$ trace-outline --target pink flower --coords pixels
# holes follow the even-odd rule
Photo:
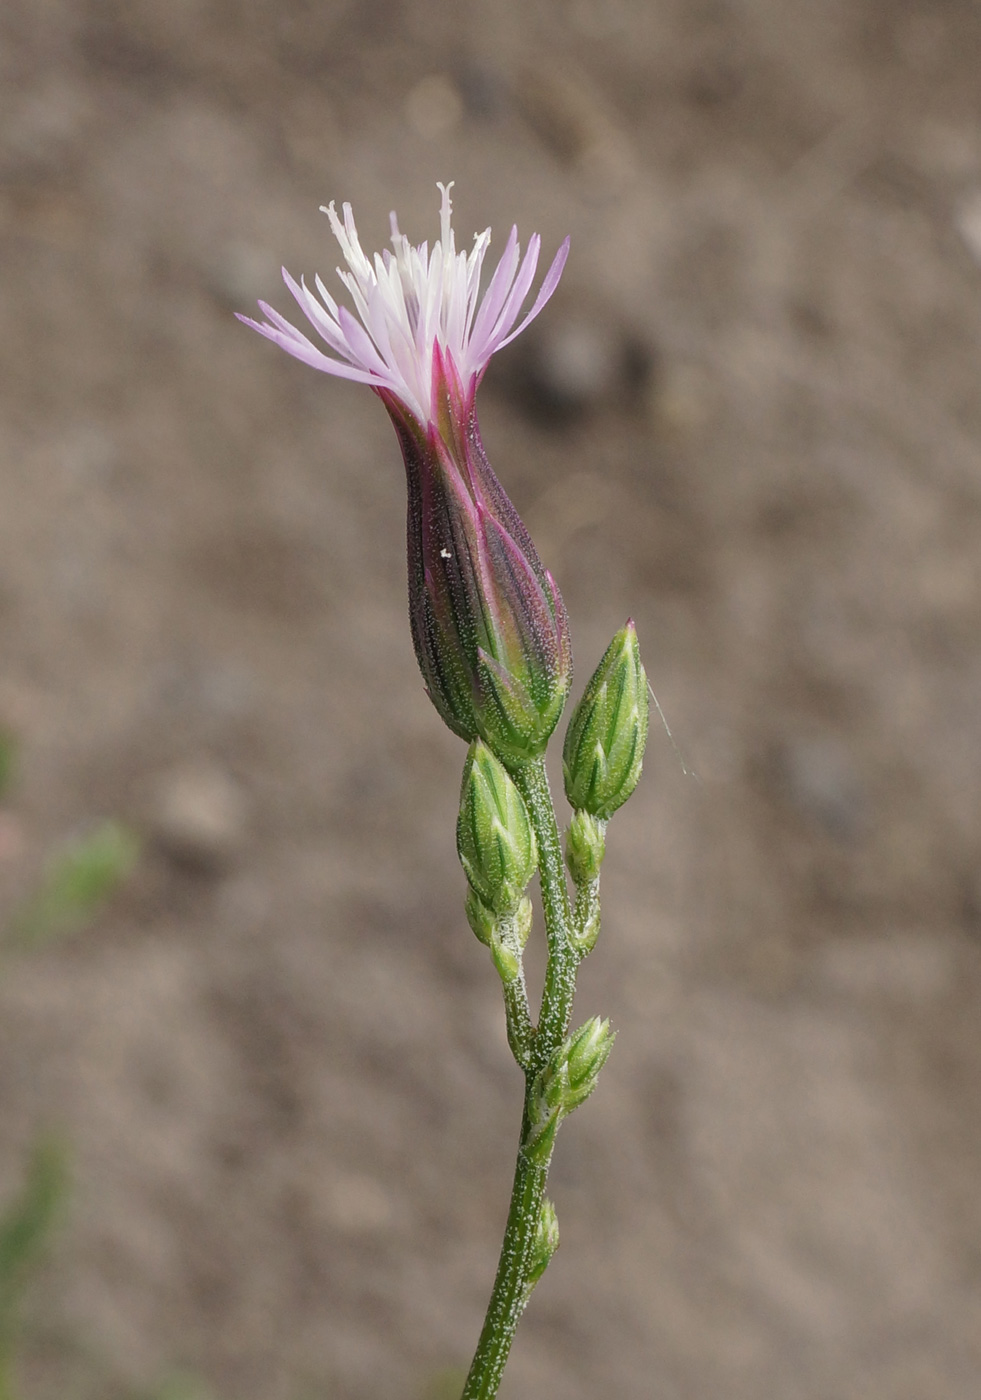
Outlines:
[[[432,249],[410,246],[391,215],[393,249],[369,260],[361,249],[350,206],[345,204],[343,226],[331,206],[326,211],[349,268],[339,272],[361,319],[333,300],[318,276],[318,297],[284,270],[284,279],[302,311],[333,354],[327,354],[264,302],[265,323],[239,318],[313,368],[368,384],[386,405],[402,449],[408,485],[407,529],[410,621],[416,654],[429,696],[449,728],[469,742],[479,736],[505,762],[520,763],[541,755],[562,711],[571,679],[572,661],[566,611],[554,581],[541,562],[525,526],[490,466],[481,441],[474,406],[475,392],[492,354],[519,334],[547,302],[559,280],[568,252],[568,238],[560,247],[530,309],[516,326],[534,279],[541,242],[534,234],[522,260],[514,228],[482,298],[478,285],[491,231],[476,236],[471,254],[456,253],[448,186],[442,186],[441,239]]]
[[[332,202],[325,210],[348,267],[337,272],[352,298],[358,317],[333,299],[319,276],[314,279],[319,297],[283,269],[283,277],[302,312],[332,354],[326,352],[263,301],[259,303],[267,321],[238,317],[291,354],[316,369],[391,392],[423,424],[432,417],[434,355],[437,347],[448,357],[468,397],[473,393],[492,355],[520,334],[546,304],[559,282],[568,254],[569,238],[562,243],[527,314],[515,325],[532,286],[540,252],[540,237],[533,233],[522,259],[516,229],[512,229],[503,253],[482,297],[479,289],[482,267],[491,239],[490,228],[475,236],[470,255],[457,251],[451,221],[450,184],[438,186],[442,193],[440,238],[430,253],[427,242],[414,248],[399,230],[395,213],[390,214],[394,253],[385,250],[370,260],[362,250],[350,204],[343,204],[344,221],[339,220]]]

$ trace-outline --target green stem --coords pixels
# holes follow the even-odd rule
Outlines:
[[[516,977],[503,983],[507,1036],[512,1054],[520,1068],[527,1072],[531,1064],[531,1052],[536,1032],[531,1021],[528,1001],[523,972],[519,972]]]
[[[462,1400],[493,1400],[497,1393],[516,1329],[527,1298],[527,1283],[547,1179],[548,1163],[532,1163],[519,1147],[506,1229],[493,1290],[477,1348],[463,1392]],[[523,1142],[527,1129],[527,1114],[521,1131]]]
[[[586,881],[577,887],[573,916],[573,936],[578,958],[583,958],[591,951],[595,944],[600,930],[600,900],[599,896],[600,882],[598,877]]]
[[[461,1400],[493,1400],[497,1392],[520,1316],[527,1298],[529,1276],[550,1161],[531,1162],[523,1151],[530,1131],[529,1105],[534,1079],[566,1035],[571,1015],[579,956],[571,938],[571,914],[560,840],[543,758],[514,768],[511,773],[528,807],[538,846],[540,879],[548,950],[548,958],[539,1024],[532,1043],[531,1063],[526,1066],[526,1102],[507,1223],[495,1282],[478,1345]]]
[[[544,762],[544,758],[513,768],[512,776],[524,799],[530,815],[538,846],[540,883],[548,948],[548,956],[541,1010],[535,1045],[534,1065],[536,1070],[543,1067],[568,1031],[574,995],[578,955],[571,939],[571,914],[562,850]]]

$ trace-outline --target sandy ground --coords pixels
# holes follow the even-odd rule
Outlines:
[[[0,720],[21,737],[23,765],[0,840],[0,894],[12,909],[55,844],[104,814],[127,817],[147,839],[137,877],[86,935],[10,966],[0,987],[0,1199],[15,1190],[35,1131],[56,1124],[74,1148],[73,1210],[30,1301],[22,1369],[23,1400],[127,1398],[183,1367],[221,1400],[393,1400],[424,1395],[439,1369],[467,1364],[494,1271],[519,1113],[520,1079],[506,1051],[496,976],[465,924],[452,830],[463,746],[443,729],[421,690],[405,622],[402,469],[388,421],[371,394],[293,363],[233,321],[261,295],[288,309],[277,268],[331,274],[337,257],[318,204],[350,198],[367,247],[383,243],[391,207],[414,240],[435,232],[438,179],[456,178],[457,227],[573,238],[566,283],[533,334],[501,356],[480,395],[487,449],[565,592],[582,683],[624,617],[636,617],[649,671],[682,757],[655,727],[643,787],[610,827],[602,940],[582,973],[578,1012],[611,1015],[620,1035],[597,1095],[560,1135],[553,1183],[564,1243],[527,1313],[504,1387],[507,1396],[642,1400],[976,1400],[981,1359],[981,746],[981,9],[969,0],[564,0],[324,0],[5,0],[0,15]]]

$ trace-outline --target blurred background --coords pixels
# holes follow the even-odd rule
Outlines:
[[[414,242],[436,234],[439,179],[453,179],[459,244],[486,226],[573,244],[562,289],[532,331],[499,357],[480,394],[486,447],[570,606],[580,689],[613,632],[631,614],[677,749],[653,722],[645,780],[609,831],[602,939],[581,975],[577,1012],[612,1016],[620,1037],[597,1094],[560,1135],[552,1186],[564,1239],[518,1334],[504,1395],[627,1400],[974,1400],[981,1357],[981,746],[981,8],[971,0],[265,0],[3,0],[0,25],[0,725],[17,741],[17,771],[0,810],[0,897],[12,919],[62,843],[113,817],[142,838],[137,867],[89,929],[6,959],[0,981],[0,1202],[16,1195],[39,1131],[61,1134],[73,1182],[61,1225],[24,1300],[17,1400],[207,1394],[219,1400],[392,1400],[431,1395],[470,1359],[495,1268],[518,1126],[520,1081],[505,1044],[497,976],[465,924],[453,829],[463,751],[425,700],[405,624],[402,465],[387,417],[371,394],[293,362],[233,321],[261,296],[290,312],[278,266],[331,279],[338,254],[319,204],[350,199],[366,249],[384,246],[390,208]]]

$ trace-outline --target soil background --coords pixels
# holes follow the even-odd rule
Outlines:
[[[561,1132],[552,1185],[564,1240],[521,1325],[505,1395],[634,1400],[976,1400],[981,1359],[981,745],[981,7],[969,0],[466,0],[4,0],[0,20],[0,719],[21,741],[20,780],[2,815],[0,892],[8,912],[34,886],[50,850],[105,815],[126,819],[144,835],[140,868],[105,917],[81,936],[7,964],[0,990],[0,1200],[16,1191],[35,1132],[55,1125],[73,1150],[72,1209],[31,1295],[21,1359],[22,1400],[146,1396],[179,1369],[220,1400],[398,1400],[429,1394],[443,1369],[465,1367],[484,1312],[505,1212],[520,1099],[492,965],[466,927],[452,833],[463,750],[424,697],[405,621],[403,476],[394,434],[372,394],[299,365],[233,321],[261,296],[290,312],[278,265],[331,280],[338,255],[319,204],[351,200],[366,248],[383,247],[391,208],[414,242],[436,234],[439,180],[453,179],[457,231],[540,232],[546,258],[569,232],[573,251],[560,293],[528,335],[500,355],[479,396],[487,449],[569,604],[581,688],[614,630],[631,614],[674,742],[654,724],[642,787],[609,828],[602,938],[582,973],[577,1014],[609,1014],[620,1035],[596,1096]]]

